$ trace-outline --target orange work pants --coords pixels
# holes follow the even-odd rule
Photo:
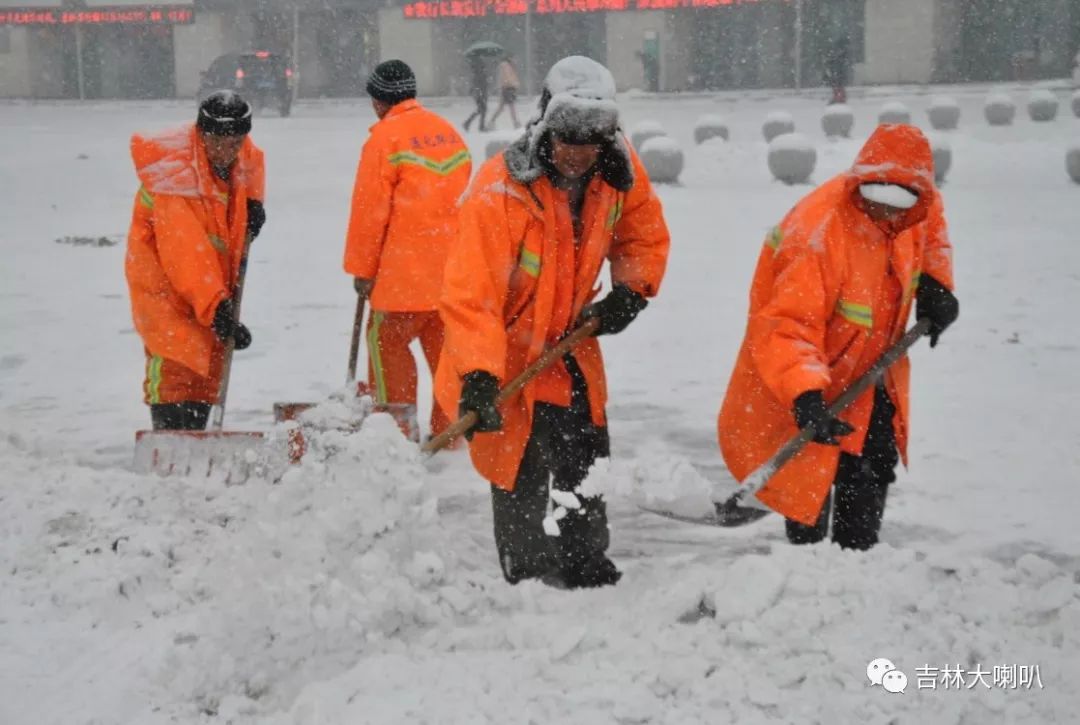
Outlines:
[[[216,346],[211,358],[210,377],[203,377],[180,363],[146,352],[146,372],[144,382],[144,402],[149,405],[194,402],[217,403],[223,370],[223,346]]]
[[[429,368],[432,373],[436,370],[443,345],[444,326],[438,312],[397,312],[372,310],[368,323],[367,336],[369,359],[369,385],[377,404],[402,404],[411,406],[415,410],[417,398],[417,365],[409,346],[418,337]],[[432,400],[431,436],[437,435],[447,428],[451,422],[437,402]]]

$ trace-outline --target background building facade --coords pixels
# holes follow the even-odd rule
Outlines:
[[[158,5],[129,0],[0,0],[0,97],[79,98],[138,98],[193,97],[203,70],[220,54],[260,49],[284,54],[294,63],[299,96],[350,96],[362,94],[367,71],[382,58],[401,57],[414,67],[423,94],[465,94],[469,81],[463,50],[477,40],[494,40],[513,53],[524,82],[534,91],[552,62],[570,53],[586,54],[610,66],[621,89],[680,91],[821,85],[827,59],[842,58],[854,84],[1024,80],[1070,76],[1080,45],[1080,0],[617,0],[166,0]]]

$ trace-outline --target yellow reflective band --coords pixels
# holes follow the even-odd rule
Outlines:
[[[448,175],[470,161],[471,157],[468,150],[461,150],[442,163],[409,151],[403,151],[392,154],[389,158],[390,163],[395,166],[406,164],[416,165],[443,176]]]
[[[909,288],[904,296],[903,303],[907,303],[917,291],[919,284],[922,271],[917,269],[912,274],[909,284]]]
[[[381,351],[379,341],[379,334],[385,313],[373,311],[371,318],[372,322],[367,338],[369,355],[371,361],[376,390],[376,403],[385,404],[388,400],[384,369],[381,357]]]
[[[783,239],[783,232],[780,226],[775,226],[770,231],[766,239],[765,244],[774,251],[778,249]]]
[[[872,310],[870,306],[841,300],[837,304],[836,310],[839,315],[853,324],[867,328],[872,328],[873,324],[872,319]]]
[[[541,267],[541,263],[539,255],[523,247],[519,259],[519,265],[525,272],[534,277],[538,277]]]
[[[138,193],[138,197],[141,204],[148,209],[152,209],[154,206],[154,197],[146,190],[144,186],[140,186]]]
[[[613,229],[621,217],[623,209],[623,196],[620,192],[618,195],[615,203],[609,212],[606,222],[606,229]]]
[[[209,234],[208,238],[212,246],[219,252],[223,254],[228,254],[228,249],[224,241],[219,237],[217,235]]]
[[[151,356],[147,362],[147,368],[146,395],[150,404],[160,404],[160,388],[162,380],[161,373],[163,358],[159,356]]]

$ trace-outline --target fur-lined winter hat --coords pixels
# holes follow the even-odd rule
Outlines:
[[[633,173],[629,150],[621,132],[618,108],[615,101],[616,85],[610,71],[598,62],[583,56],[569,56],[553,65],[544,81],[537,115],[527,124],[525,135],[506,150],[505,159],[512,176],[523,183],[532,183],[544,173],[546,161],[550,159],[550,139],[553,135],[563,142],[575,144],[596,144],[602,147],[597,170],[608,184],[620,191],[626,191],[633,186]]]

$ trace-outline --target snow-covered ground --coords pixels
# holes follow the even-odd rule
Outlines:
[[[369,723],[1071,723],[1080,709],[1080,428],[1076,313],[1080,308],[1080,190],[1063,172],[1065,148],[1080,135],[1080,120],[1064,112],[1052,123],[1034,124],[1021,112],[1011,128],[990,128],[981,116],[987,88],[877,89],[853,93],[854,138],[830,143],[821,132],[822,93],[622,98],[626,127],[654,118],[688,151],[681,186],[660,188],[674,238],[669,273],[659,297],[625,334],[607,340],[614,459],[596,471],[595,482],[612,491],[613,557],[626,572],[618,588],[573,593],[501,582],[493,551],[488,492],[460,450],[423,462],[383,416],[370,417],[360,433],[322,435],[305,461],[276,483],[258,475],[239,487],[215,479],[146,477],[131,471],[132,432],[148,423],[141,401],[142,351],[132,329],[123,274],[123,242],[136,183],[126,146],[130,133],[187,121],[192,109],[183,103],[0,104],[0,341],[0,721],[3,725],[207,723],[317,725]],[[743,329],[750,275],[765,233],[807,189],[771,181],[760,125],[769,111],[787,110],[818,149],[817,183],[848,166],[886,101],[903,101],[921,126],[931,97],[955,94],[963,110],[945,191],[962,315],[936,350],[915,350],[912,465],[891,491],[881,547],[864,554],[787,546],[777,516],[734,531],[678,524],[637,510],[634,497],[731,491],[715,442],[715,418]],[[274,400],[322,400],[342,385],[354,297],[340,262],[355,162],[373,113],[361,102],[302,102],[289,119],[257,118],[253,135],[268,154],[268,222],[254,249],[244,308],[255,344],[237,358],[228,419],[232,428],[270,429]],[[869,686],[866,664],[886,656],[909,678],[903,695]],[[725,116],[732,139],[693,146],[693,125],[705,113]],[[54,242],[65,237],[120,239],[116,246],[79,246]],[[459,122],[469,112],[466,100],[432,102]],[[963,690],[941,680],[945,667],[965,669]],[[481,159],[485,135],[468,137]]]

